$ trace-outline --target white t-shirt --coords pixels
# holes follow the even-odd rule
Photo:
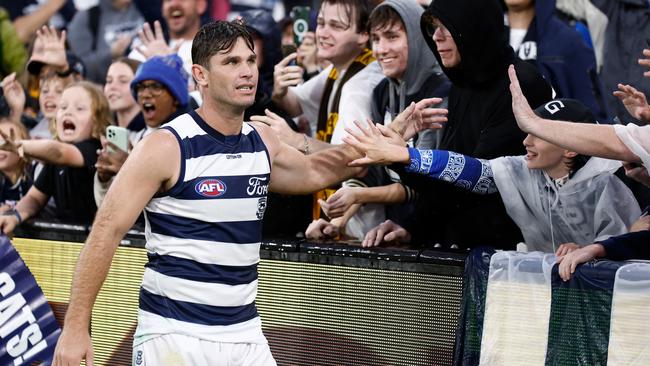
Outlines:
[[[371,63],[345,83],[342,90],[339,105],[339,118],[331,140],[331,144],[342,144],[342,138],[345,134],[345,127],[355,127],[353,121],[357,120],[363,122],[371,116],[372,92],[376,86],[385,77],[376,61]],[[331,65],[303,84],[290,89],[298,99],[304,116],[308,119],[311,125],[312,131],[316,130],[321,97],[322,97],[328,76],[332,68]],[[344,75],[343,71],[336,81],[328,103],[328,109],[330,109],[337,88]]]
[[[331,144],[336,145],[343,143],[342,138],[346,135],[345,126],[356,128],[353,122],[357,120],[364,123],[371,115],[372,92],[376,86],[384,77],[379,64],[375,61],[365,67],[346,82],[343,87],[339,104],[339,118],[333,133]],[[290,88],[299,101],[304,116],[309,120],[312,131],[316,131],[320,101],[323,94],[327,78],[332,68],[331,65],[302,85]],[[368,231],[385,220],[384,205],[372,204],[363,206],[350,219],[346,225],[346,233],[350,236],[362,240]],[[339,84],[344,75],[343,71],[336,81],[328,103],[328,111],[330,108]]]
[[[510,45],[516,52],[522,43],[525,36],[527,32],[527,29],[519,29],[511,28],[510,31]]]

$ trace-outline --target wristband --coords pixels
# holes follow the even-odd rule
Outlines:
[[[418,150],[414,148],[408,148],[410,163],[406,168],[407,173],[408,172],[415,173],[419,171],[420,161],[420,154]]]
[[[410,163],[406,168],[407,173],[408,172],[424,174],[428,174],[431,170],[434,160],[438,156],[434,156],[435,150],[418,149],[414,148],[408,148]]]
[[[12,209],[7,211],[6,211],[2,214],[5,216],[11,216],[11,215],[15,216],[18,220],[18,224],[21,224],[23,220],[22,219],[21,215],[19,213],[16,209]]]

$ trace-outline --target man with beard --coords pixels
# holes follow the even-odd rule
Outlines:
[[[79,259],[64,328],[57,345],[53,366],[78,365],[85,357],[91,364],[93,353],[89,331],[91,313],[94,301],[108,272],[113,255],[121,239],[144,208],[147,222],[146,238],[149,261],[146,267],[140,294],[138,325],[134,338],[133,360],[136,365],[217,365],[270,366],[276,365],[264,335],[255,303],[257,291],[261,226],[268,190],[286,193],[310,193],[359,173],[359,169],[348,168],[346,163],[358,155],[347,147],[333,148],[307,157],[281,141],[267,125],[243,123],[243,112],[254,102],[258,76],[252,37],[241,23],[214,22],[206,25],[196,34],[192,49],[192,75],[199,86],[204,102],[197,110],[181,115],[144,139],[138,144],[118,175],[103,204]]]
[[[191,70],[192,61],[191,54],[192,40],[201,27],[201,16],[207,11],[207,0],[163,0],[161,9],[163,17],[167,26],[169,41],[165,41],[161,26],[156,20],[153,31],[148,24],[145,24],[139,36],[143,44],[134,51],[129,54],[129,57],[143,62],[147,59],[155,55],[166,55],[176,52],[183,61],[184,70],[189,74]]]

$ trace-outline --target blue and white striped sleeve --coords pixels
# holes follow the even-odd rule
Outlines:
[[[409,148],[410,163],[405,170],[408,172],[421,174],[437,180],[441,180],[478,194],[490,194],[498,191],[496,184],[494,180],[492,169],[489,160],[478,159],[453,152],[442,150],[429,150]]]

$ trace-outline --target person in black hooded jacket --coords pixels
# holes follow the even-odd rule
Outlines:
[[[527,98],[532,105],[538,106],[552,99],[551,88],[534,66],[518,59],[508,44],[500,5],[497,0],[435,0],[421,17],[421,29],[427,42],[443,71],[452,83],[448,104],[448,119],[439,148],[484,159],[525,154],[525,149],[521,142],[525,136],[518,128],[512,111],[507,70],[510,64],[514,64]],[[489,245],[502,248],[511,248],[522,239],[520,231],[507,215],[499,195],[478,196],[442,182],[423,181],[420,177],[405,174],[404,181],[420,193],[417,212],[412,221],[403,223],[408,232],[402,238],[409,238],[416,243],[440,243],[447,246],[473,247],[479,245]],[[393,222],[386,222],[368,233],[365,239],[382,236],[385,241],[399,239],[404,230]]]

